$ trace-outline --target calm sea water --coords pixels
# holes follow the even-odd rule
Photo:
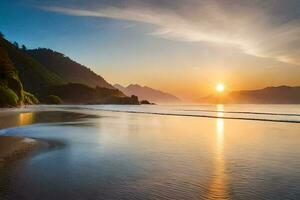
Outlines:
[[[158,106],[89,106],[36,106],[21,110],[8,110],[0,112],[0,126],[5,129],[0,130],[0,134],[25,136],[38,139],[46,143],[47,147],[18,162],[13,168],[7,170],[0,181],[0,199],[73,199],[174,199],[270,199],[274,200],[291,199],[295,200],[300,198],[300,105],[238,105]]]

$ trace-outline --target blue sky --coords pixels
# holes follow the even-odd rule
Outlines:
[[[223,82],[231,89],[251,89],[274,85],[300,85],[299,74],[300,50],[299,1],[292,0],[282,1],[269,0],[265,1],[256,0],[248,1],[229,0],[221,1],[188,0],[184,2],[177,0],[115,0],[111,1],[99,0],[86,1],[76,0],[47,1],[27,0],[6,1],[2,0],[0,4],[0,29],[9,41],[16,41],[30,48],[45,47],[61,52],[75,60],[91,68],[112,83],[119,83],[123,84],[136,83],[153,87],[171,92],[183,98],[189,99],[208,94],[217,82]]]

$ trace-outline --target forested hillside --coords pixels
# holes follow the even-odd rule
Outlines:
[[[98,75],[88,68],[72,60],[68,57],[61,53],[53,51],[54,50],[42,48],[30,50],[26,52],[32,57],[38,61],[49,70],[63,78],[66,81],[72,83],[78,83],[87,85],[91,87],[97,87],[114,88],[108,82],[104,80],[104,78]]]
[[[114,88],[101,77],[82,65],[77,63],[60,53],[47,49],[26,50],[25,46],[20,49],[17,43],[13,44],[7,40],[0,33],[0,107],[13,107],[28,104],[36,104],[40,102],[50,104],[66,103],[81,104],[98,104],[102,103],[121,104],[139,104],[138,98],[134,96],[128,97],[118,90]]]

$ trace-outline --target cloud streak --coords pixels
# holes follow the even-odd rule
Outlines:
[[[71,5],[69,1],[65,1],[60,5],[49,5],[40,7],[44,10],[77,16],[96,17],[102,17],[120,20],[136,21],[151,24],[157,26],[157,30],[154,30],[150,35],[168,39],[192,42],[210,42],[225,45],[235,46],[240,49],[245,53],[261,57],[271,58],[280,61],[300,65],[300,25],[299,14],[296,9],[293,14],[295,5],[295,1],[291,0],[287,0],[284,5],[273,0],[248,0],[241,1],[235,0],[214,0],[210,1],[200,0],[189,0],[185,1],[173,0],[172,1],[166,0],[140,1],[134,0],[130,1],[116,1],[92,1],[90,4],[82,6],[81,4]],[[296,3],[296,6],[300,4]]]

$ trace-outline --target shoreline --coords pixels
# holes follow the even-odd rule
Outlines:
[[[86,114],[67,111],[59,111],[51,110],[47,111],[41,110],[22,110],[17,111],[17,113],[15,109],[11,109],[0,112],[0,130],[3,130],[9,128],[17,128],[17,127],[42,123],[70,122],[79,120],[79,119],[91,117],[96,117],[96,115],[88,115]],[[0,135],[0,169],[7,165],[9,165],[14,162],[22,159],[28,155],[34,152],[40,152],[58,148],[61,148],[66,144],[62,141],[47,139],[40,139],[32,138],[24,136],[6,135]]]
[[[30,153],[34,151],[40,144],[41,143],[36,140],[31,138],[15,136],[0,136],[0,167],[1,167],[11,162],[16,161]]]

